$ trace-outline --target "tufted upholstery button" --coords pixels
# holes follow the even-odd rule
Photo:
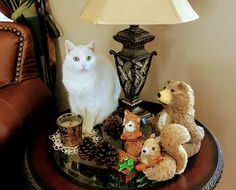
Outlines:
[[[21,36],[20,38],[19,38],[20,43],[21,42],[25,39]]]

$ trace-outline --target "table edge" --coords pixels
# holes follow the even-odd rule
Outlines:
[[[216,168],[213,175],[212,176],[206,184],[201,190],[209,190],[214,189],[219,182],[223,172],[224,166],[223,155],[221,147],[218,141],[215,136],[210,133],[215,140],[216,146],[217,146],[218,160],[216,167]]]

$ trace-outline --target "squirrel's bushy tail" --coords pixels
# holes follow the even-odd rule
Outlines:
[[[173,157],[176,161],[177,168],[176,169],[176,173],[179,174],[183,173],[186,167],[188,159],[188,156],[183,146],[182,145],[190,140],[191,138],[189,131],[183,126],[179,124],[171,124],[166,126],[161,130],[160,137],[160,143],[166,152]]]

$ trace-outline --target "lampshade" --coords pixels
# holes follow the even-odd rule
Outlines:
[[[96,24],[133,25],[144,25],[167,24],[175,24],[182,23],[194,20],[200,18],[192,8],[187,0],[89,0],[88,4],[83,11],[80,18],[84,21]]]

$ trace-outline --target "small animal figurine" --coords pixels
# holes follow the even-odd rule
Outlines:
[[[156,137],[154,133],[144,142],[141,153],[141,162],[135,168],[139,171],[143,171],[143,172],[149,180],[164,181],[173,178],[176,174],[180,174],[184,172],[187,165],[188,160],[188,156],[185,150],[182,145],[183,144],[190,140],[190,134],[186,128],[178,124],[170,124],[164,128],[160,135],[160,137]],[[164,151],[161,151],[163,147]]]
[[[132,159],[136,162],[139,159],[143,142],[143,134],[140,127],[141,123],[140,125],[141,120],[140,117],[134,114],[128,110],[125,110],[124,113],[123,125],[124,127],[123,132],[120,137],[123,142],[124,140],[124,151],[122,150],[118,150],[118,153],[119,161],[123,161],[127,159],[127,158]]]
[[[187,128],[191,136],[191,140],[183,145],[189,157],[194,155],[199,152],[201,146],[201,142],[204,137],[204,131],[202,127],[197,125],[195,121],[195,115],[194,104],[195,100],[194,93],[192,89],[189,85],[184,82],[180,81],[168,81],[167,85],[163,89],[158,92],[157,97],[158,101],[163,104],[164,110],[155,116],[155,122],[158,130],[162,130],[166,126],[170,124],[175,123],[180,124]]]
[[[95,41],[91,41],[88,45],[79,45],[77,46],[67,40],[65,42],[65,47],[66,55],[64,60],[63,69],[63,77],[62,81],[68,93],[71,112],[78,114],[83,118],[83,125],[82,127],[83,133],[91,133],[95,125],[100,124],[117,108],[118,104],[118,100],[120,93],[121,89],[119,81],[116,70],[112,63],[104,57],[95,54]]]

